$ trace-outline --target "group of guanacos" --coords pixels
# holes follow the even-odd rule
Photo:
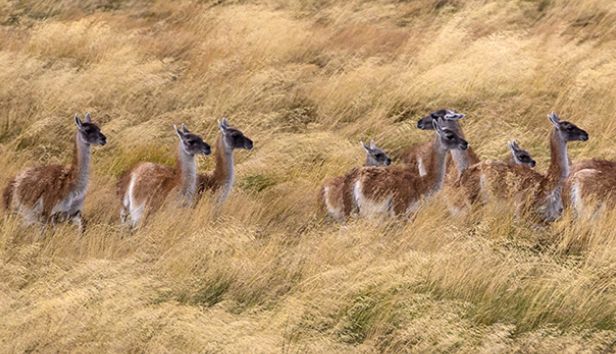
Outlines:
[[[392,159],[372,141],[368,144],[361,142],[367,156],[365,166],[354,168],[344,175],[326,180],[320,191],[320,202],[329,215],[337,220],[344,220],[350,216],[409,216],[416,211],[422,201],[433,196],[442,189],[448,189],[447,205],[452,213],[459,213],[473,205],[482,204],[493,198],[513,201],[517,211],[526,210],[543,222],[550,222],[559,218],[567,207],[571,206],[578,216],[591,210],[592,215],[607,207],[616,205],[616,161],[600,160],[584,160],[571,164],[567,151],[567,143],[574,141],[588,141],[588,133],[572,123],[561,120],[555,112],[547,115],[551,126],[549,137],[551,160],[546,174],[534,170],[536,160],[514,140],[507,143],[512,155],[506,161],[489,160],[481,161],[466,141],[459,122],[465,115],[449,109],[439,109],[418,120],[418,129],[435,131],[434,140],[410,146],[400,156],[401,164],[391,165]],[[251,150],[254,142],[223,118],[218,124],[220,132],[216,142],[215,167],[211,173],[197,173],[195,156],[211,154],[211,147],[200,136],[189,131],[184,124],[174,129],[179,141],[175,168],[145,161],[123,173],[117,182],[117,194],[120,201],[120,221],[132,228],[138,226],[148,214],[158,210],[165,202],[174,201],[183,206],[192,206],[205,191],[216,193],[216,203],[224,202],[231,190],[235,179],[233,153],[237,149]],[[90,165],[90,146],[105,145],[107,140],[98,125],[93,122],[87,112],[83,120],[75,114],[76,135],[73,162],[69,165],[51,165],[27,168],[10,180],[2,193],[4,205],[8,211],[21,217],[26,224],[54,225],[61,222],[73,222],[82,233],[86,226],[82,211],[88,184]]]
[[[133,228],[142,223],[147,214],[157,210],[166,202],[175,202],[182,206],[193,205],[197,198],[206,191],[217,192],[217,203],[226,200],[234,181],[234,170],[233,151],[237,149],[252,150],[253,142],[239,130],[231,126],[225,117],[218,124],[220,132],[216,142],[215,167],[211,173],[197,173],[195,156],[211,154],[211,147],[198,135],[193,133],[183,124],[179,127],[173,126],[179,140],[175,167],[166,166],[149,162],[142,162],[122,174],[117,183],[117,194],[120,201],[120,216],[121,222]],[[44,227],[62,222],[72,222],[83,233],[85,229],[85,219],[82,211],[88,184],[90,165],[90,149],[92,145],[106,145],[107,139],[97,124],[93,123],[90,114],[86,113],[83,120],[76,114],[74,119],[77,130],[75,138],[75,147],[72,164],[68,165],[52,165],[31,167],[22,171],[9,181],[3,192],[3,204],[8,211],[21,217],[26,225],[38,224]]]
[[[399,156],[401,164],[391,165],[392,159],[372,141],[368,144],[361,143],[367,155],[365,166],[354,168],[344,175],[333,178],[325,182],[320,191],[320,202],[330,216],[338,220],[344,220],[351,215],[358,215],[362,217],[379,216],[409,216],[416,212],[421,202],[435,195],[438,191],[446,189],[445,200],[450,213],[459,215],[475,205],[484,205],[490,200],[512,202],[516,216],[525,215],[542,223],[556,221],[567,208],[572,208],[574,216],[596,216],[607,208],[616,206],[616,161],[592,159],[571,163],[567,150],[567,143],[575,141],[588,141],[588,133],[571,122],[561,120],[556,113],[550,113],[547,118],[550,125],[549,142],[551,158],[549,167],[545,175],[534,170],[536,163],[529,152],[521,148],[516,140],[508,141],[511,157],[503,161],[495,160],[481,161],[465,139],[459,122],[465,115],[449,109],[439,109],[418,120],[417,128],[436,132],[433,140],[408,147]]]

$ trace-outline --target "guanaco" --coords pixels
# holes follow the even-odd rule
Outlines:
[[[401,156],[401,161],[406,164],[416,166],[421,176],[425,176],[430,166],[427,165],[431,162],[433,151],[433,143],[430,141],[423,143],[415,144],[404,150]],[[432,122],[439,119],[443,120],[443,126],[453,131],[464,140],[465,138],[461,128],[459,122],[466,115],[447,109],[440,109],[429,114],[420,119],[417,123],[417,128],[424,130],[432,130],[433,126]],[[449,174],[456,175],[452,179],[456,179],[463,170],[472,165],[481,161],[470,147],[466,150],[455,149],[451,150],[451,156],[456,168],[455,170],[448,165]]]
[[[550,143],[551,159],[547,174],[543,175],[522,165],[510,164],[500,161],[485,161],[470,167],[463,172],[458,183],[470,204],[480,201],[485,202],[491,195],[499,199],[512,199],[518,211],[523,210],[530,211],[542,221],[549,222],[556,220],[563,213],[562,189],[569,172],[569,161],[567,151],[567,143],[573,141],[588,141],[588,134],[572,123],[561,120],[554,112],[547,116],[553,127],[549,139]]]
[[[573,206],[576,216],[581,217],[595,216],[599,215],[601,211],[608,207],[613,208],[616,206],[616,162],[607,160],[593,160],[580,161],[572,166],[572,171],[566,182],[565,190],[567,194],[565,197],[565,204]]]
[[[448,123],[443,119],[431,120],[436,134],[433,141],[432,154],[425,176],[421,176],[416,166],[410,165],[393,166],[389,168],[369,167],[361,168],[353,185],[353,191],[355,202],[361,216],[386,215],[407,215],[413,213],[418,206],[420,200],[431,196],[442,187],[446,171],[446,156],[449,151],[455,149],[464,150],[468,149],[468,143],[453,130],[444,126]]]
[[[52,165],[28,168],[19,173],[16,177],[10,180],[3,193],[4,206],[7,210],[15,212],[22,217],[26,225],[37,223],[45,225],[68,221],[76,225],[82,234],[85,230],[85,219],[82,214],[82,210],[87,190],[90,170],[91,145],[106,145],[106,138],[97,124],[92,122],[90,113],[86,113],[83,122],[77,114],[74,119],[77,130],[75,137],[73,160],[70,165]]]
[[[197,182],[197,192],[200,196],[204,191],[210,191],[214,193],[218,193],[217,201],[219,204],[225,201],[232,189],[235,179],[234,160],[233,151],[237,149],[253,150],[253,141],[236,128],[231,127],[227,119],[223,118],[219,124],[220,134],[216,140],[215,163],[215,168],[212,172],[198,175]]]
[[[526,166],[533,169],[536,165],[536,161],[532,158],[530,153],[526,150],[522,148],[516,140],[512,140],[507,143],[511,153],[509,158],[507,161],[509,164]]]
[[[320,191],[320,202],[325,208],[330,216],[339,221],[343,220],[351,214],[354,208],[353,197],[353,181],[355,181],[359,172],[359,168],[355,167],[344,175],[333,178],[325,182]],[[391,158],[371,140],[369,144],[359,142],[366,154],[366,158],[364,166],[387,166],[391,164]]]
[[[197,189],[197,179],[195,155],[209,155],[211,151],[210,146],[199,136],[190,132],[183,123],[181,128],[173,127],[179,139],[177,151],[176,167],[172,167],[148,162],[142,163],[130,170],[121,177],[117,186],[117,191],[122,203],[120,214],[121,223],[129,222],[131,227],[137,226],[146,214],[158,210],[171,195],[176,198],[182,206],[190,206],[193,202]]]

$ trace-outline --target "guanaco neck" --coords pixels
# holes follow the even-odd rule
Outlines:
[[[196,169],[195,156],[187,153],[183,148],[183,144],[180,140],[178,147],[178,154],[176,162],[176,173],[179,183],[181,195],[189,201],[193,200],[196,190],[196,184],[197,180]]]
[[[466,150],[461,150],[457,149],[451,150],[451,155],[457,170],[460,174],[466,169],[470,166],[480,162],[478,157],[469,146]],[[465,136],[457,121],[453,121],[447,126],[459,136],[465,140]]]
[[[70,175],[73,182],[72,192],[80,193],[85,191],[87,188],[89,174],[90,160],[90,145],[83,140],[79,131],[76,134],[75,141],[73,159],[70,169]]]
[[[554,187],[555,186],[565,181],[569,174],[569,162],[566,141],[555,127],[550,134],[550,145],[551,159],[547,174],[548,179]]]
[[[213,176],[214,183],[217,189],[221,187],[223,188],[219,197],[218,201],[223,202],[228,197],[234,182],[234,170],[233,151],[232,147],[228,147],[221,135],[219,135],[216,142],[216,152],[215,156],[216,160],[216,164]]]
[[[441,144],[439,135],[434,138],[431,158],[431,162],[427,171],[426,175],[422,177],[424,188],[423,194],[431,194],[441,189],[443,184],[446,173],[446,161],[447,149]]]

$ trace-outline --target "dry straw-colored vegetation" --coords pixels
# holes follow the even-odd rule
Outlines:
[[[467,0],[361,1],[326,0],[200,1],[193,2],[88,0],[89,1],[0,1],[0,185],[19,170],[33,164],[70,161],[74,112],[91,111],[110,141],[93,152],[93,175],[85,207],[90,227],[82,238],[68,225],[42,237],[36,229],[24,229],[14,217],[0,218],[0,347],[2,352],[444,352],[616,352],[616,215],[607,215],[591,222],[574,222],[569,215],[546,228],[513,219],[508,209],[496,204],[461,218],[448,217],[441,197],[424,206],[413,220],[384,222],[356,220],[340,225],[323,218],[315,202],[321,180],[361,163],[362,153],[357,141],[371,137],[391,152],[433,136],[413,128],[420,114],[445,106],[468,114],[462,123],[469,141],[483,159],[504,157],[507,139],[515,137],[537,157],[539,170],[545,171],[549,158],[546,113],[553,110],[590,132],[590,142],[571,144],[571,159],[598,157],[616,159],[613,140],[616,135],[616,9],[613,0]],[[171,125],[182,121],[212,143],[217,133],[215,120],[225,115],[256,142],[254,151],[237,153],[237,187],[222,210],[214,210],[207,195],[195,210],[164,210],[131,236],[118,226],[118,202],[114,196],[114,182],[121,172],[141,159],[171,164],[176,141]],[[212,169],[213,159],[202,157],[200,170]]]

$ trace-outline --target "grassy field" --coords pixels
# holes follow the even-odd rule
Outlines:
[[[593,157],[616,159],[616,9],[613,0],[415,0],[411,1],[277,0],[249,1],[0,1],[0,185],[26,166],[70,161],[74,134],[73,114],[90,111],[109,139],[106,146],[93,149],[93,174],[85,206],[90,228],[82,238],[69,225],[42,237],[38,231],[21,227],[18,219],[2,215],[0,222],[0,352],[204,352],[208,353],[423,352],[616,352],[616,213],[590,222],[574,222],[569,214],[548,227],[538,228],[512,217],[508,209],[496,204],[457,219],[445,212],[446,192],[422,206],[413,220],[373,221],[354,219],[341,225],[324,218],[317,206],[317,191],[325,177],[341,174],[363,160],[359,140],[372,138],[393,154],[412,143],[432,139],[432,133],[415,129],[416,118],[444,106],[467,114],[462,126],[470,143],[482,159],[505,157],[507,140],[515,138],[534,155],[542,172],[549,163],[547,112],[554,111],[590,132],[590,142],[570,144],[571,160]],[[254,151],[238,151],[236,187],[222,210],[212,208],[212,197],[206,195],[195,210],[163,210],[131,236],[118,225],[119,202],[114,193],[116,177],[139,160],[172,164],[177,140],[171,125],[184,122],[212,144],[217,134],[216,120],[224,115],[256,143]],[[199,158],[200,171],[213,169],[212,157]]]

